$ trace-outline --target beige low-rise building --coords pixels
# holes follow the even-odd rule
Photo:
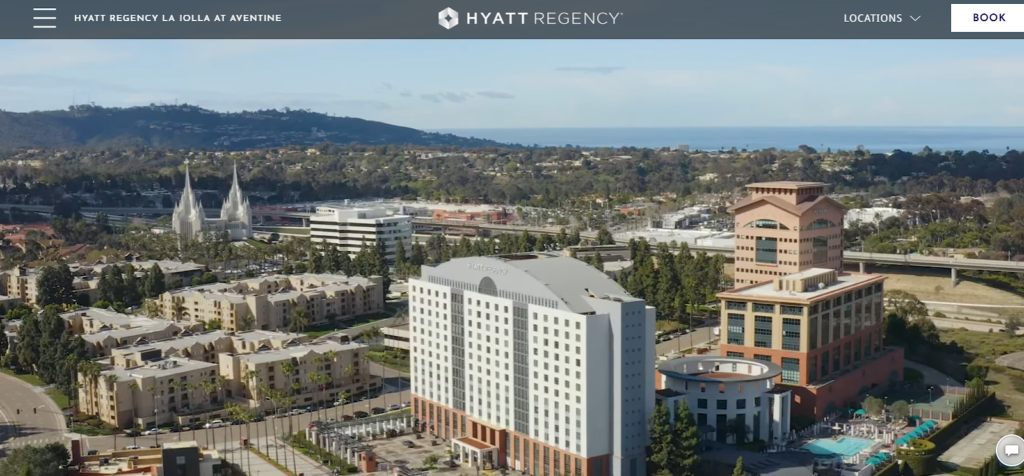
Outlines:
[[[354,277],[332,274],[299,274],[270,276],[240,280],[230,283],[218,283],[193,287],[167,292],[155,300],[162,315],[168,319],[195,322],[208,322],[219,320],[223,328],[229,330],[273,330],[289,328],[296,309],[304,309],[307,320],[305,327],[315,326],[334,320],[341,321],[384,311],[382,277]]]
[[[179,279],[183,285],[188,285],[194,278],[202,275],[208,269],[203,265],[195,263],[166,260],[133,260],[120,263],[68,264],[73,277],[73,288],[80,303],[87,304],[97,301],[99,291],[99,278],[104,267],[116,264],[122,267],[129,264],[133,267],[136,279],[142,279],[154,265],[158,265],[165,277],[165,284]],[[0,293],[9,298],[17,298],[22,302],[32,304],[36,303],[37,296],[36,281],[42,268],[31,268],[20,266],[0,273]]]
[[[80,371],[78,375],[80,412],[99,416],[104,422],[121,428],[142,427],[199,420],[199,414],[209,412],[212,419],[218,417],[223,406],[216,364],[172,357],[144,362],[142,366],[120,367],[101,361],[93,361],[99,365],[98,372],[91,374]],[[203,387],[203,382],[208,382],[215,390],[207,394]]]
[[[155,319],[139,316],[123,314],[108,309],[88,308],[81,308],[74,311],[61,314],[71,332],[82,337],[92,348],[96,355],[110,355],[112,350],[119,347],[142,344],[173,338],[183,333],[190,333],[202,330],[202,325],[188,322],[177,323],[163,319]]]
[[[370,376],[366,355],[369,349],[367,345],[351,343],[345,344],[332,341],[322,341],[245,354],[236,354],[220,360],[220,373],[229,379],[225,390],[226,398],[249,408],[265,412],[274,410],[274,402],[266,400],[271,392],[281,392],[294,399],[293,405],[306,406],[322,401],[335,401],[344,394],[354,395],[376,389],[380,383]],[[324,385],[309,376],[315,373],[325,377]]]
[[[385,347],[409,351],[411,338],[410,328],[409,324],[405,324],[394,326],[381,328],[382,342]]]
[[[184,475],[193,476],[221,476],[222,460],[220,454],[214,449],[199,446],[196,441],[177,441],[163,442],[160,447],[132,449],[114,450],[84,454],[81,440],[72,440],[71,451],[72,458],[71,465],[78,469],[74,474],[81,476],[105,476],[109,475],[128,476]]]
[[[288,345],[303,343],[311,339],[306,335],[302,334],[255,330],[235,333],[231,331],[216,330],[197,334],[185,333],[171,339],[117,348],[111,351],[111,363],[116,366],[128,367],[140,365],[145,361],[167,357],[177,357],[218,364],[221,355],[250,353],[262,350],[281,349]]]

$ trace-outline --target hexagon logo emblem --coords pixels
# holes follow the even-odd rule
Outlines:
[[[438,17],[440,25],[446,29],[450,29],[458,25],[459,21],[458,12],[450,8],[447,8],[439,12]]]

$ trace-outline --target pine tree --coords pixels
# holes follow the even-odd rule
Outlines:
[[[407,264],[406,250],[404,244],[403,240],[399,240],[396,244],[395,255],[395,262],[396,268],[401,269]]]
[[[37,294],[36,301],[39,306],[44,307],[51,304],[70,304],[75,302],[73,286],[73,277],[66,263],[59,263],[59,264],[48,266],[43,268],[36,282],[37,290]]]
[[[700,434],[693,416],[686,403],[685,399],[680,399],[677,406],[673,430],[677,446],[674,450],[678,466],[673,471],[673,476],[694,476],[699,464],[699,454]]]
[[[595,268],[600,271],[604,272],[604,265],[599,253],[593,253],[589,258],[588,263]]]
[[[671,471],[673,459],[673,453],[678,445],[675,440],[675,432],[670,420],[668,408],[664,402],[658,402],[648,424],[650,439],[651,455],[649,459],[652,471],[657,473],[663,470]]]
[[[737,459],[735,467],[733,471],[732,476],[745,476],[744,464],[742,456]]]
[[[37,314],[34,312],[24,317],[18,331],[18,344],[16,348],[16,354],[18,366],[22,371],[34,373],[35,364],[39,361],[40,356],[42,333],[40,327],[40,323]]]
[[[425,247],[420,243],[414,243],[410,259],[410,263],[414,266],[418,267],[423,265],[426,261],[426,255],[427,255]]]
[[[162,270],[158,264],[154,263],[151,267],[146,277],[145,294],[151,298],[156,297],[166,292],[166,285],[165,276]]]

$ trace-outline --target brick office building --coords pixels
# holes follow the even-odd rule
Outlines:
[[[846,406],[866,390],[893,380],[901,380],[904,364],[902,348],[882,348],[884,275],[842,273],[842,221],[845,211],[841,204],[823,195],[824,183],[775,182],[748,185],[752,195],[729,208],[736,213],[736,288],[719,294],[723,332],[722,355],[770,361],[783,367],[777,383],[793,387],[793,414],[821,417]]]

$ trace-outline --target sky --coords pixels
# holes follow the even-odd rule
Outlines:
[[[220,111],[292,107],[380,121],[429,130],[471,128],[762,126],[1024,126],[1024,96],[1018,87],[1024,80],[1024,40],[834,41],[642,40],[548,41],[544,40],[460,41],[321,41],[277,40],[131,41],[126,40],[66,41],[0,41],[0,109],[18,112],[67,108],[73,101],[125,107],[155,103],[189,103]]]

